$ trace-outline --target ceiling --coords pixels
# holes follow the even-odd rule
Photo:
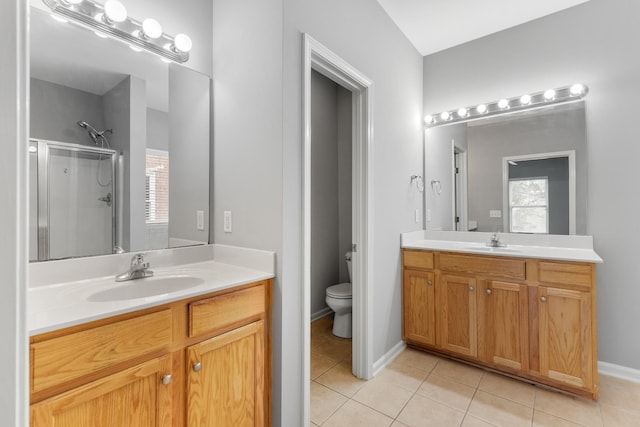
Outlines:
[[[410,41],[422,55],[427,55],[542,17],[585,2],[590,0],[377,0],[387,13]]]

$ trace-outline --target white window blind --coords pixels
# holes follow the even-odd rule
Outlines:
[[[168,223],[169,205],[169,157],[167,151],[151,149],[146,149],[146,174],[145,197],[145,215],[146,223]]]
[[[541,234],[548,233],[548,177],[539,178],[513,179],[509,181],[509,192],[510,232],[519,233],[534,233]]]

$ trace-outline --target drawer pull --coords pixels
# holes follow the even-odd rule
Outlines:
[[[468,288],[470,292],[473,292],[474,291],[474,287],[473,286],[469,286],[469,288]]]
[[[492,290],[491,289],[487,289],[486,292],[487,295],[491,295],[492,294]]]
[[[198,372],[202,369],[202,365],[201,362],[198,362],[194,364],[193,367],[192,366],[194,372]]]
[[[171,383],[172,381],[172,375],[170,374],[166,374],[168,375],[164,375],[162,379],[162,384],[167,385]]]
[[[544,296],[543,295],[540,299],[540,301],[544,303],[545,302],[547,301],[547,298]]]
[[[428,280],[427,283],[430,287],[433,283],[432,280]]]

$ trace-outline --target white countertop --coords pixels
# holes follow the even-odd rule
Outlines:
[[[165,266],[152,263],[153,278],[121,282],[115,282],[114,275],[84,278],[77,280],[46,284],[41,282],[27,290],[27,317],[28,329],[31,336],[121,314],[164,304],[241,285],[274,277],[273,260],[275,255],[271,252],[247,250],[241,248],[219,247],[212,250],[210,258],[214,258],[214,254],[218,254],[217,260],[212,260],[174,265],[167,261]],[[166,292],[146,297],[118,299],[119,287],[143,286],[153,282],[159,283],[177,277],[186,278],[192,282]],[[36,270],[56,270],[61,266],[67,268],[74,265],[66,260],[58,265],[34,266]],[[116,298],[110,298],[108,294],[115,291]],[[81,263],[92,263],[87,259],[81,259]],[[43,276],[42,271],[38,271],[35,275]],[[162,257],[166,260],[167,254],[163,251]],[[149,253],[149,259],[153,259],[153,253]],[[243,267],[243,260],[247,261]]]
[[[524,235],[505,233],[499,233],[500,241],[507,246],[492,249],[484,244],[489,241],[492,233],[476,232],[463,232],[422,231],[401,234],[401,248],[470,253],[480,255],[546,259],[598,263],[604,262],[593,249],[593,240],[591,236]]]

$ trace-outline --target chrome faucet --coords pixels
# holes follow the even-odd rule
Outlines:
[[[144,260],[144,254],[140,253],[133,256],[131,260],[131,265],[128,271],[118,275],[115,277],[115,281],[119,282],[138,279],[153,276],[153,271],[149,270],[150,264]]]
[[[505,243],[500,242],[498,233],[493,233],[490,238],[490,241],[486,243],[486,246],[491,247],[497,248],[498,247],[506,247]]]

